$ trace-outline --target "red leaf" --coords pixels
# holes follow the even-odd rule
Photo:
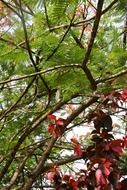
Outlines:
[[[78,178],[77,182],[78,180],[78,186],[82,187],[86,187],[84,186],[88,183],[87,182],[86,176],[82,175]]]
[[[76,144],[74,148],[74,152],[77,156],[81,156],[82,155],[82,151],[81,146],[80,144]]]
[[[110,150],[110,145],[108,144],[105,145],[105,150],[108,151]]]
[[[124,101],[126,101],[127,99],[127,88],[125,88],[122,93],[121,95],[121,99]]]
[[[103,175],[101,170],[99,169],[97,169],[95,175],[97,184],[100,184],[100,182],[102,175]]]
[[[75,180],[71,178],[69,181],[69,182],[73,188],[75,190],[77,190],[77,186],[78,184]]]
[[[69,175],[63,175],[63,180],[67,182],[68,182],[71,176]]]
[[[104,172],[105,176],[109,176],[111,168],[110,167],[111,163],[107,161],[103,164],[103,174]]]
[[[114,145],[112,148],[111,146],[112,151],[118,155],[119,156],[121,156],[123,151],[122,152],[122,148],[118,146],[115,147]]]
[[[104,184],[104,186],[108,184],[108,180],[106,178],[103,174],[101,170],[99,169],[97,169],[95,175],[97,184],[103,186]]]
[[[108,185],[108,181],[106,177],[105,178],[103,174],[100,181],[100,185],[103,186],[103,185],[106,186]]]
[[[123,136],[124,148],[127,149],[127,136],[125,136],[124,138]]]
[[[62,118],[58,118],[60,119],[56,120],[56,125],[58,125],[63,126],[65,121],[66,120]]]
[[[54,133],[57,138],[60,137],[61,137],[63,130],[64,129],[60,127],[62,126],[58,127],[60,126],[56,126],[54,130]]]
[[[54,124],[49,124],[48,126],[48,130],[49,134],[53,134],[54,132],[55,127]]]
[[[118,99],[122,98],[121,97],[121,94],[120,93],[116,91],[112,91],[111,95],[117,98]]]
[[[55,172],[49,172],[47,175],[48,180],[53,180],[55,175]]]
[[[115,140],[112,140],[110,143],[106,144],[105,149],[106,150],[108,151],[109,150],[113,151],[115,155],[116,154],[117,156],[121,156],[121,155],[123,151],[124,150],[122,150],[124,145],[124,141],[119,139]]]
[[[52,120],[55,120],[56,122],[56,116],[52,114],[50,115],[47,116],[47,117]]]

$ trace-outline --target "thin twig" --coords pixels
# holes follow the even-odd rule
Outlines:
[[[32,52],[31,49],[29,42],[29,41],[26,25],[24,15],[22,9],[22,7],[21,0],[19,2],[21,15],[20,19],[21,19],[24,31],[24,34],[27,48],[29,56],[30,59],[36,71],[39,72],[39,70],[33,58]],[[41,75],[40,73],[39,76],[41,79],[49,94],[50,96],[50,87],[49,89],[48,85],[44,79]]]
[[[34,77],[30,83],[28,85],[24,91],[18,99],[10,108],[6,110],[0,118],[0,121],[9,113],[14,109],[15,109],[15,108],[17,105],[22,99],[28,91],[31,86],[35,80],[36,78],[36,76],[34,76]],[[1,133],[2,129],[2,127],[0,130]]]
[[[96,80],[96,84],[103,83],[107,81],[109,81],[124,75],[127,74],[127,70],[123,70],[125,71],[122,71],[113,75],[112,75],[109,77],[101,79]]]
[[[47,61],[56,53],[59,48],[61,44],[64,40],[70,30],[72,26],[72,25],[75,15],[76,7],[73,14],[73,15],[70,21],[70,23],[65,32],[62,38],[59,42],[57,46],[52,52],[53,53],[49,54],[46,60]],[[49,30],[52,31],[52,29]]]
[[[44,7],[45,11],[45,15],[47,23],[49,30],[50,32],[50,24],[47,10],[46,1],[47,0],[43,0]]]
[[[17,15],[19,16],[20,19],[21,17],[21,16],[9,3],[4,1],[5,0],[1,0],[1,2],[13,12]]]
[[[49,156],[53,147],[54,147],[55,141],[56,143],[57,138],[52,137],[46,149],[43,153],[43,154],[40,159],[39,162],[32,171],[24,183],[22,187],[17,190],[26,190],[30,189],[35,179],[42,173],[45,162]],[[98,97],[93,97],[87,102],[83,103],[75,110],[74,111],[67,119],[64,127],[66,128],[67,125],[71,123],[72,120],[73,122],[73,118],[74,119],[83,111],[88,107],[97,101]]]
[[[81,70],[81,65],[77,64],[70,64],[68,65],[60,65],[49,68],[41,71],[37,72],[22,76],[19,77],[6,80],[0,82],[0,85],[6,84],[12,82],[22,80],[28,78],[32,78],[30,77],[36,76],[42,74],[44,74],[54,71],[65,68],[80,68]]]
[[[73,95],[67,99],[61,102],[59,102],[51,109],[42,115],[37,117],[28,128],[28,125],[24,132],[19,138],[16,144],[13,148],[6,160],[6,162],[2,169],[1,167],[0,175],[0,179],[2,179],[8,170],[9,167],[15,158],[15,156],[17,152],[17,151],[21,145],[25,140],[28,136],[30,134],[40,125],[40,123],[44,121],[47,117],[49,115],[53,113],[59,109],[64,105],[70,100],[78,96],[77,93]]]

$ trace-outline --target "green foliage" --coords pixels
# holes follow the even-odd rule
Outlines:
[[[119,91],[124,88],[127,88],[126,75],[122,73],[127,69],[127,57],[126,48],[123,48],[123,30],[125,27],[122,18],[125,19],[126,1],[120,1],[102,15],[93,45],[88,45],[91,41],[91,31],[95,20],[93,17],[98,10],[95,10],[96,4],[91,5],[89,1],[71,0],[45,0],[45,2],[40,0],[23,0],[21,3],[22,9],[17,1],[7,1],[0,6],[0,73],[0,147],[0,176],[3,171],[0,181],[0,188],[10,185],[9,189],[19,189],[30,176],[34,176],[33,185],[40,185],[48,184],[46,174],[50,169],[50,167],[56,167],[56,162],[61,160],[73,158],[74,147],[69,138],[72,138],[73,130],[77,125],[80,129],[80,123],[89,126],[88,117],[89,113],[97,109],[104,107],[102,97],[107,93],[114,91]],[[48,128],[49,121],[47,116],[55,112],[56,115],[61,115],[65,118],[69,118],[63,135],[53,142],[51,133],[49,133]],[[93,145],[88,135],[80,142],[86,146]],[[69,166],[64,163],[62,167],[64,172],[66,170],[70,172],[74,166],[72,162]],[[99,101],[86,104],[93,95],[98,95]],[[121,157],[121,168],[126,168],[126,156]],[[104,8],[108,6],[113,1],[105,1]],[[97,90],[92,90],[93,80],[95,86],[97,83]],[[106,105],[104,109],[108,111],[111,106]],[[83,60],[88,57],[84,68]],[[41,158],[43,163],[41,167],[39,165]],[[18,175],[14,181],[13,174]],[[85,105],[80,111],[79,107]],[[117,76],[112,79],[113,74]],[[32,186],[28,189],[35,189]],[[37,169],[37,177],[35,175]],[[1,13],[1,8],[4,13]]]
[[[124,173],[125,171],[126,173],[127,167],[127,163],[126,165],[127,161],[127,152],[124,152],[120,160],[120,166]]]

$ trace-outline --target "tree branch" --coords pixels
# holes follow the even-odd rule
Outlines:
[[[109,81],[124,75],[127,74],[127,70],[123,70],[125,71],[122,71],[113,75],[112,75],[109,77],[102,79],[100,79],[96,80],[96,84],[105,83],[103,82]]]
[[[28,52],[30,59],[37,73],[38,71],[39,73],[39,70],[33,58],[32,52],[31,49],[29,42],[28,35],[25,22],[24,13],[23,15],[21,0],[19,0],[19,3],[21,15],[20,19],[21,19],[23,27],[25,39]],[[50,97],[50,87],[49,89],[48,85],[44,79],[41,75],[40,73],[39,76],[41,79],[48,92],[48,93]]]
[[[82,20],[76,23],[73,23],[73,26],[81,26],[81,24],[85,24],[95,19],[95,16],[94,16],[89,19]],[[101,13],[101,16],[111,9],[119,0],[114,0],[111,4],[106,7]]]
[[[59,160],[53,163],[53,165],[59,166],[69,163],[79,160],[83,159],[82,158],[82,156],[78,156],[72,155],[71,157],[65,158],[61,160]],[[42,172],[43,173],[47,172],[51,167],[51,164],[47,164],[47,165],[43,167]]]
[[[39,116],[34,120],[31,125],[26,127],[28,128],[25,128],[24,133],[21,135],[20,135],[19,139],[8,156],[6,160],[5,166],[4,164],[3,168],[1,168],[0,175],[0,179],[2,179],[8,170],[9,167],[13,161],[17,152],[17,151],[21,145],[31,132],[33,132],[40,124],[41,123],[47,118],[47,116],[55,112],[68,102],[70,100],[78,96],[79,95],[75,94],[74,95],[67,99],[54,105],[54,107],[52,108],[44,114],[40,116]]]
[[[104,0],[99,0],[98,3],[97,7],[97,11],[93,27],[91,35],[90,41],[88,45],[87,52],[86,51],[85,57],[83,61],[82,66],[84,68],[86,64],[87,64],[92,50],[95,38],[97,34],[97,31],[98,29],[101,16],[102,9]]]
[[[87,67],[88,66],[86,66],[89,60],[90,55],[93,47],[94,42],[97,32],[98,29],[101,16],[103,4],[104,0],[99,0],[98,3],[97,8],[97,12],[96,14],[94,23],[91,35],[90,41],[88,45],[87,51],[86,52],[85,57],[82,64],[82,68],[86,75],[91,85],[92,90],[96,90],[97,86],[96,87],[96,83],[90,71]]]
[[[45,11],[45,15],[47,23],[49,29],[50,31],[50,24],[48,16],[47,8],[46,4],[46,0],[43,0],[44,7]]]
[[[35,179],[42,173],[45,162],[49,156],[53,147],[54,147],[55,141],[56,143],[57,138],[52,137],[52,138],[48,144],[48,146],[42,155],[37,166],[34,168],[26,180],[21,188],[18,189],[21,190],[29,190],[31,187]],[[66,128],[66,126],[70,124],[78,115],[88,107],[94,103],[98,100],[98,97],[93,97],[87,102],[82,103],[82,104],[75,110],[73,112],[67,119],[64,127]]]
[[[49,68],[38,72],[32,73],[28,75],[21,76],[17,78],[14,78],[6,80],[0,82],[0,85],[6,84],[11,82],[16,81],[22,80],[28,78],[32,78],[30,77],[36,76],[40,74],[44,74],[54,71],[65,68],[80,68],[81,70],[81,65],[77,64],[71,64],[67,65],[60,65]]]
[[[56,53],[59,48],[61,44],[64,40],[71,28],[72,24],[73,21],[75,16],[75,11],[71,19],[70,23],[65,32],[62,38],[59,42],[57,46],[53,51],[51,54],[49,54],[46,60],[47,61]],[[50,30],[51,31],[52,31],[51,27]]]
[[[4,1],[5,0],[1,0],[1,2],[13,12],[18,16],[19,16],[20,19],[21,17],[21,16],[9,3]]]
[[[25,95],[28,91],[30,87],[31,87],[34,82],[36,78],[36,76],[34,76],[34,77],[30,83],[28,85],[24,91],[18,99],[11,107],[6,110],[0,118],[0,121],[9,113],[14,109],[21,100]],[[2,131],[3,127],[0,129],[0,133]]]
[[[70,24],[73,26],[71,27],[79,27],[85,24],[87,24],[91,21],[95,19],[95,16],[92,17],[88,19],[84,19],[78,22]],[[115,0],[103,10],[101,14],[102,15],[109,11],[119,0]],[[70,25],[68,24],[62,24],[64,25],[56,26],[50,29],[52,31],[63,28],[66,28]]]

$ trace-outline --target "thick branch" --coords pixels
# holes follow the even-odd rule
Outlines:
[[[125,28],[123,35],[123,48],[126,50],[127,36],[127,14],[126,12],[125,24],[124,28]]]
[[[91,89],[94,91],[95,91],[97,87],[96,82],[91,73],[91,72],[85,64],[83,67],[84,68],[82,68],[86,75],[91,85]]]
[[[89,57],[91,53],[93,46],[95,38],[97,34],[97,31],[98,29],[101,16],[102,9],[104,0],[99,0],[98,2],[97,11],[93,27],[91,35],[90,42],[89,42],[87,51],[85,55],[85,57],[83,61],[82,66],[84,69],[84,66],[88,63]]]
[[[83,159],[82,158],[82,156],[74,156],[76,155],[70,157],[60,160],[59,160],[53,163],[54,165],[59,166],[70,163],[75,161]],[[50,169],[51,168],[51,164],[46,165],[43,169],[42,172],[43,173],[44,173]]]
[[[91,35],[90,41],[88,45],[87,51],[86,52],[85,57],[82,64],[83,71],[84,71],[91,85],[92,90],[96,90],[97,87],[94,79],[90,71],[87,67],[86,65],[88,62],[93,46],[94,42],[97,32],[98,29],[101,16],[103,4],[104,0],[99,0],[98,3],[97,7],[97,11],[93,27]]]
[[[10,190],[13,185],[15,182],[17,178],[23,169],[25,165],[28,158],[28,156],[26,156],[21,163],[14,173],[10,180],[5,186],[5,187],[2,188],[2,190]]]

